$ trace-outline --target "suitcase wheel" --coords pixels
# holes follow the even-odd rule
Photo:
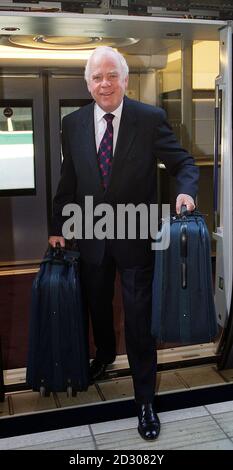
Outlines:
[[[43,397],[45,396],[45,387],[44,386],[40,386],[40,391],[39,389],[40,393],[40,396]]]
[[[43,397],[49,397],[50,395],[50,391],[46,390],[47,389],[43,386],[40,386],[40,396]]]
[[[67,385],[67,397],[70,398],[73,396],[73,392],[72,387],[70,384],[68,387]]]

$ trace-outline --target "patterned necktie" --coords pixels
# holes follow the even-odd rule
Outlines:
[[[107,123],[107,127],[100,144],[98,152],[98,162],[102,179],[102,183],[105,190],[108,185],[111,171],[113,155],[113,128],[112,121],[115,115],[108,113],[103,116]]]

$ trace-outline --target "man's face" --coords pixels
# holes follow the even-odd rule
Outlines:
[[[93,61],[91,65],[91,72],[89,81],[88,85],[88,89],[96,103],[107,113],[112,112],[119,106],[123,98],[128,82],[128,77],[124,78],[122,76],[122,72],[121,65],[116,58],[110,56],[106,56]]]

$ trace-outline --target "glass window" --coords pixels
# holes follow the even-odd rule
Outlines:
[[[79,106],[67,106],[63,105],[65,106],[61,106],[60,110],[61,118],[61,122],[63,118],[64,117],[69,114],[76,110],[77,110],[81,107]]]
[[[92,102],[94,100],[90,99],[64,99],[60,100],[60,119],[62,123],[63,116],[64,117],[69,114],[76,110],[80,109],[81,107],[86,105]]]
[[[62,128],[62,119],[67,115],[71,113],[92,102],[94,100],[90,99],[64,99],[60,100],[60,128]],[[61,151],[61,161],[63,160],[63,156]]]
[[[8,193],[13,195],[22,192],[23,194],[34,193],[35,187],[34,149],[33,136],[33,119],[32,102],[24,101],[20,100],[8,102],[5,100],[0,102],[0,194],[5,195]]]

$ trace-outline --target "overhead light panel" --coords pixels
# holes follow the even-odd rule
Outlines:
[[[136,38],[112,38],[110,37],[106,38],[95,36],[90,37],[68,36],[59,36],[37,35],[13,35],[8,37],[8,41],[10,45],[14,46],[18,46],[22,47],[35,49],[54,50],[83,50],[92,49],[99,45],[102,45],[114,47],[123,47],[132,45],[138,42],[140,40]]]

